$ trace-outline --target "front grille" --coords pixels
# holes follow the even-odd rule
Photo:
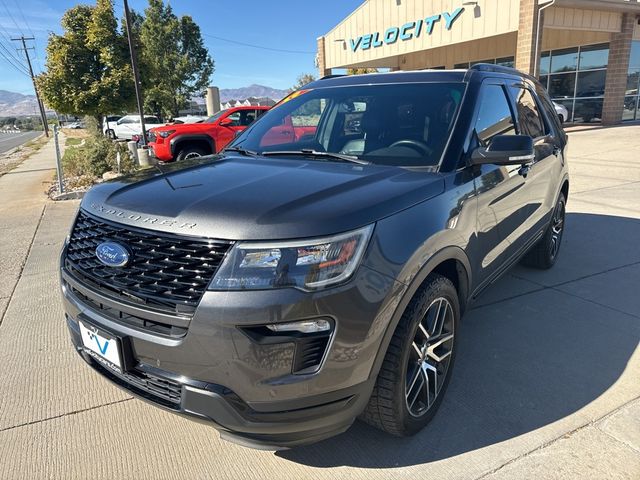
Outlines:
[[[182,385],[179,383],[143,370],[139,368],[129,371],[118,371],[105,365],[103,361],[97,355],[90,351],[84,350],[85,354],[89,355],[93,361],[91,363],[95,369],[117,384],[147,399],[166,407],[175,409],[179,408],[182,396]]]
[[[67,248],[64,264],[67,271],[86,286],[118,300],[138,306],[143,305],[152,309],[174,314],[187,315],[193,314],[212,277],[231,245],[228,241],[187,237],[142,229],[137,229],[96,218],[80,211]],[[106,241],[114,241],[126,246],[132,254],[128,264],[122,267],[107,266],[98,260],[95,252],[98,245]]]

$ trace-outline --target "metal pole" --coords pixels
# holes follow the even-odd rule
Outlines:
[[[131,18],[128,4],[128,0],[124,0],[124,7],[126,23],[126,29],[131,59],[131,63],[134,77],[135,89],[138,109],[140,117],[142,132],[142,141],[143,145],[147,145],[146,129],[144,119],[144,113],[142,95],[138,70],[136,52],[132,36],[131,25]]]
[[[35,92],[36,98],[40,112],[42,122],[45,135],[49,138],[49,129],[45,111],[43,104],[40,97],[36,83],[34,74],[30,58],[26,44],[25,40],[34,40],[34,37],[26,37],[22,36],[18,38],[13,38],[10,40],[17,41],[21,41],[24,50],[28,65],[30,74],[33,84]]]
[[[54,124],[53,128],[55,148],[56,154],[56,163],[58,182],[58,187],[59,193],[64,193],[63,173],[61,157],[59,145],[58,134],[58,126]]]

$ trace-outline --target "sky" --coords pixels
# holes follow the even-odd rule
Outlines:
[[[191,15],[200,26],[206,46],[215,62],[215,70],[210,83],[221,88],[237,88],[256,83],[282,89],[291,87],[300,73],[317,73],[314,63],[317,37],[326,33],[365,0],[325,0],[321,1],[263,0],[170,0],[171,5],[177,15]],[[7,57],[9,50],[14,57],[12,63],[20,59],[24,65],[24,52],[17,52],[18,42],[12,42],[9,38],[22,35],[34,37],[33,65],[36,74],[45,69],[47,36],[52,32],[61,34],[60,19],[67,9],[80,3],[93,4],[90,0],[83,2],[63,0],[52,1],[34,0],[0,0],[0,53]],[[29,76],[19,71],[0,55],[0,89],[26,94],[33,94],[33,86]],[[130,8],[142,12],[147,4],[147,0],[129,0]],[[114,0],[116,16],[121,19],[123,10],[122,0]],[[287,50],[292,52],[273,51],[268,49]],[[262,47],[257,48],[234,42]]]

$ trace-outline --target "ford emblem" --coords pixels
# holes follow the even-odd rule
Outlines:
[[[126,265],[130,259],[129,251],[121,244],[114,242],[103,242],[97,246],[95,252],[98,259],[104,264],[110,267],[121,267]]]

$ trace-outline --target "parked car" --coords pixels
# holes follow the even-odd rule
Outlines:
[[[103,117],[102,122],[102,126],[103,134],[107,137],[111,139],[116,139],[115,132],[115,128],[117,121],[123,117],[120,115],[109,115]]]
[[[404,436],[419,432],[435,415],[447,388],[459,347],[460,319],[481,293],[518,261],[543,270],[553,266],[560,252],[569,187],[565,134],[545,89],[533,78],[506,67],[478,64],[465,71],[422,71],[331,77],[312,82],[252,123],[218,156],[150,170],[96,185],[85,195],[62,254],[60,267],[66,323],[77,352],[94,370],[130,393],[155,405],[217,427],[224,438],[252,446],[279,448],[314,442],[347,430],[357,416],[392,435]],[[287,125],[308,127],[304,135],[283,134],[278,144],[273,136]],[[362,111],[357,133],[351,117]]]
[[[142,128],[139,115],[132,115],[134,114],[124,116],[116,121],[113,131],[113,139],[120,139],[131,140],[134,135],[141,135],[142,131]],[[159,118],[155,116],[144,116],[146,130],[149,131],[151,128],[163,126],[166,124],[161,122]]]
[[[240,132],[270,108],[261,106],[244,106],[221,111],[201,123],[172,124],[149,130],[149,143],[155,157],[159,160],[165,162],[173,160],[181,160],[216,153],[222,149]]]
[[[81,122],[77,121],[75,122],[73,122],[66,125],[66,128],[71,129],[80,129],[84,128],[83,124]]]
[[[560,120],[561,125],[562,124],[566,121],[569,120],[568,110],[567,109],[564,105],[554,102],[553,101],[553,105],[558,116]]]
[[[194,123],[200,123],[208,119],[210,117],[198,115],[187,115],[185,116],[181,116],[173,118],[172,122],[169,123],[173,124]]]

